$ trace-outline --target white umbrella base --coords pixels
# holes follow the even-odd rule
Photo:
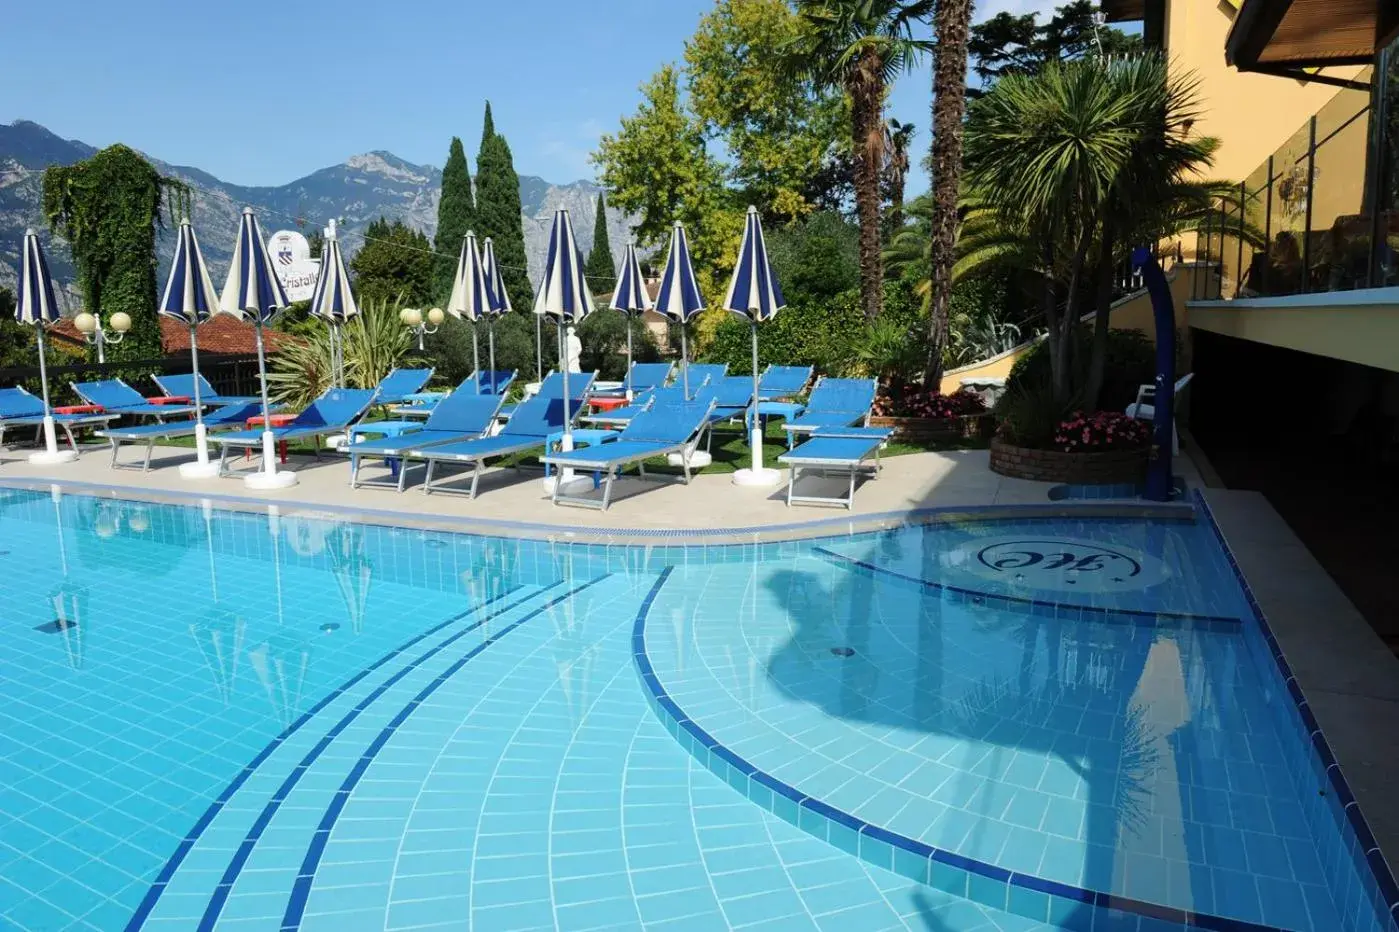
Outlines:
[[[295,473],[288,471],[276,471],[270,472],[260,471],[246,476],[244,481],[247,488],[261,491],[283,489],[296,485],[298,481]]]
[[[217,478],[219,471],[219,467],[217,463],[193,461],[180,464],[178,470],[182,479],[206,479]]]
[[[689,456],[689,464],[692,469],[699,469],[709,466],[712,462],[712,455],[707,451],[697,450]],[[682,455],[678,453],[672,453],[667,455],[669,465],[677,467],[682,466],[684,461]]]
[[[561,495],[581,494],[592,488],[592,479],[587,476],[579,476],[572,470],[564,470],[562,477],[556,476],[548,476],[541,480],[546,494],[552,496],[557,484]]]
[[[76,451],[69,449],[51,451],[47,450],[31,453],[28,457],[28,462],[35,465],[52,465],[68,463],[76,460],[78,456]]]
[[[780,483],[782,474],[779,470],[768,468],[755,469],[749,468],[744,468],[733,472],[733,484],[741,486],[758,487],[771,487]]]

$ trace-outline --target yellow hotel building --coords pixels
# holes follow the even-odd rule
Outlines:
[[[1399,650],[1399,587],[1392,582],[1399,551],[1399,279],[1399,0],[1100,0],[1110,22],[1139,22],[1147,45],[1163,48],[1175,68],[1198,77],[1203,113],[1192,132],[1218,137],[1222,144],[1212,176],[1239,184],[1236,204],[1223,205],[1178,268],[1173,282],[1184,361],[1196,373],[1186,400],[1192,452],[1221,485],[1258,490],[1286,518],[1377,630]],[[1128,298],[1113,326],[1144,326],[1146,314]]]

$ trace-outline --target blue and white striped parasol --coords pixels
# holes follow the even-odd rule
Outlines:
[[[43,431],[46,449],[29,457],[32,463],[54,463],[70,461],[76,457],[75,451],[58,451],[47,378],[44,336],[46,328],[57,322],[61,316],[47,262],[35,230],[31,228],[26,230],[23,237],[18,299],[15,311],[16,320],[35,327],[39,355],[43,408]]]
[[[632,318],[640,318],[645,312],[654,309],[641,269],[634,242],[629,242],[626,247],[619,278],[610,303],[611,308],[622,312],[627,318],[627,366],[624,386],[628,400],[632,398],[631,372],[633,357]]]
[[[488,315],[496,300],[479,251],[475,234],[469,231],[464,238],[450,296],[446,310],[455,317],[472,322],[473,354],[473,366],[479,392],[480,371],[479,358],[479,344],[476,325]]]
[[[332,358],[332,380],[340,387],[345,387],[342,326],[360,312],[351,289],[349,277],[338,241],[336,222],[333,218],[325,230],[319,272],[309,308],[309,313],[323,319],[329,324]]]
[[[188,219],[183,219],[178,230],[175,252],[168,280],[157,308],[158,313],[179,320],[189,327],[196,427],[196,444],[197,458],[194,464],[181,464],[181,474],[191,478],[212,475],[205,426],[203,420],[197,342],[197,326],[219,312],[219,298],[211,279],[196,236]]]
[[[488,319],[489,355],[489,368],[494,381],[496,369],[494,350],[494,328],[495,320],[513,310],[495,254],[492,238],[486,236],[482,248],[482,265],[492,293],[495,299],[494,304],[489,309]],[[493,380],[491,388],[492,395],[496,393],[496,387]]]
[[[680,324],[682,347],[682,382],[685,396],[689,399],[687,332],[688,322],[705,307],[695,274],[683,225],[677,222],[673,228],[667,260],[661,278],[655,309]]]
[[[549,240],[545,271],[536,298],[534,314],[551,318],[557,323],[560,367],[563,375],[563,390],[565,409],[564,450],[572,450],[570,395],[568,384],[570,356],[565,330],[566,325],[575,325],[595,310],[593,297],[585,279],[583,259],[576,242],[568,210],[561,208],[556,210]]]
[[[722,307],[749,318],[751,326],[753,380],[753,397],[750,411],[751,423],[750,440],[753,458],[751,470],[740,470],[735,473],[735,482],[740,484],[773,485],[779,478],[776,470],[764,469],[762,465],[762,431],[759,413],[758,323],[772,318],[787,304],[769,263],[759,216],[755,207],[750,205],[747,211],[744,233],[734,271]]]
[[[255,326],[260,382],[262,414],[264,424],[261,478],[253,474],[246,479],[250,486],[261,488],[287,487],[296,483],[295,474],[277,471],[274,439],[270,429],[270,409],[263,332],[264,327],[290,304],[283,287],[276,274],[257,220],[251,208],[245,207],[242,213],[239,231],[227,278],[220,299],[221,311],[245,318],[251,317]]]

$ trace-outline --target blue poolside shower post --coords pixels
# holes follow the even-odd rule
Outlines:
[[[1156,353],[1153,435],[1151,451],[1143,497],[1151,501],[1168,502],[1172,494],[1172,457],[1174,422],[1174,396],[1176,339],[1174,305],[1165,276],[1151,249],[1137,246],[1132,255],[1132,267],[1140,273],[1151,300],[1154,314]]]

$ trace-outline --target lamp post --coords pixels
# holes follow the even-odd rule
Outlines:
[[[86,342],[96,345],[99,364],[105,364],[105,346],[119,344],[133,325],[130,316],[122,311],[109,316],[108,323],[115,336],[110,336],[97,315],[83,311],[74,317],[74,325]]]
[[[425,316],[421,309],[405,307],[400,312],[400,319],[403,324],[411,329],[417,336],[419,352],[424,351],[424,335],[436,333],[445,319],[445,315],[441,308],[434,307],[427,311]]]

